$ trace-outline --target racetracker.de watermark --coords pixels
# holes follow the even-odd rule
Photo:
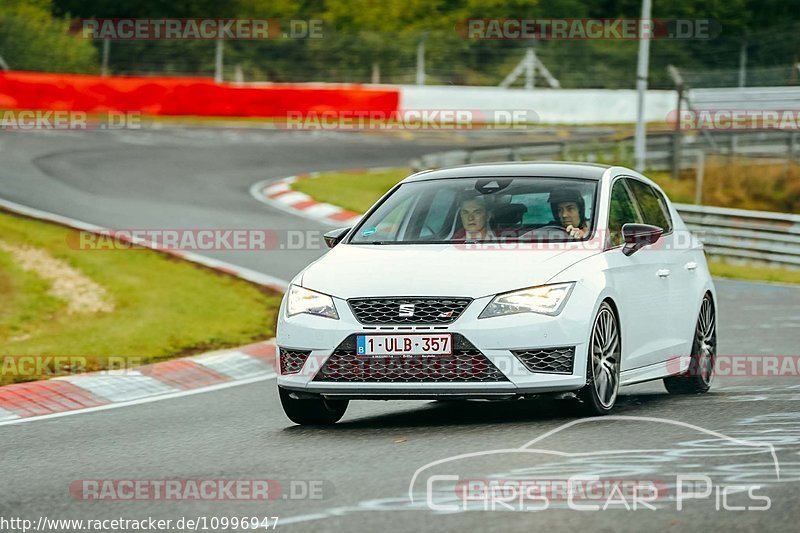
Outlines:
[[[309,230],[220,228],[208,229],[176,229],[153,228],[149,229],[126,229],[87,231],[81,230],[69,232],[66,237],[67,246],[73,250],[90,251],[116,251],[139,250],[146,248],[167,251],[277,251],[322,250],[327,248],[324,237],[325,231]],[[496,234],[483,240],[466,239],[463,235],[451,235],[419,242],[431,244],[450,244],[461,251],[496,251],[500,252],[519,251],[539,252],[562,251],[602,251],[620,244],[618,232],[596,231],[583,240],[570,237],[564,230],[556,227],[550,227],[542,231],[498,230]],[[688,231],[674,230],[669,239],[663,237],[651,244],[644,245],[637,253],[647,253],[651,251],[675,251],[695,249],[702,246],[698,236]],[[362,228],[361,235],[353,242],[357,245],[371,242],[363,237],[368,236],[388,244],[374,228]],[[408,243],[400,240],[399,244]]]
[[[333,485],[330,481],[318,479],[307,480],[293,479],[288,480],[268,479],[82,479],[71,482],[69,486],[69,494],[74,500],[93,501],[258,501],[283,500],[321,500],[332,497]]]
[[[679,111],[674,110],[667,114],[667,122],[673,124],[678,123],[680,130],[713,130],[717,131],[752,130],[772,130],[795,131],[800,130],[800,109],[695,109]]]
[[[168,251],[250,251],[320,249],[324,247],[322,232],[316,231],[227,228],[217,229],[157,229],[133,229],[101,230],[94,232],[81,230],[68,233],[66,237],[67,244],[71,249],[86,251],[112,251],[152,249]]]
[[[27,110],[5,110],[0,113],[0,130],[5,131],[60,130],[68,131],[142,129],[142,112],[121,112],[109,111],[101,113],[89,113],[81,111]]]
[[[725,355],[717,354],[712,357],[714,379],[725,378],[771,377],[787,377],[796,378],[800,377],[800,355],[743,354]],[[696,364],[690,364],[688,368],[682,373],[682,377],[689,378],[699,376],[703,376],[708,369]],[[677,358],[673,358],[667,362],[667,372],[674,374],[681,370],[681,361]]]
[[[277,128],[292,130],[422,130],[525,129],[540,122],[539,116],[535,111],[519,109],[507,110],[445,109],[411,109],[386,112],[377,110],[369,111],[290,111],[275,123]]]
[[[652,39],[712,39],[721,33],[721,26],[715,19],[647,19],[625,18],[472,18],[464,21],[456,25],[456,31],[462,38],[478,40],[629,40]]]
[[[77,375],[99,371],[119,373],[138,372],[138,369],[146,358],[142,356],[117,356],[113,355],[105,356],[73,355],[1,355],[0,360],[0,378],[15,380],[22,378],[22,380],[46,378],[67,375]]]
[[[324,37],[323,21],[318,19],[302,20],[298,19],[286,20],[272,19],[198,18],[92,18],[76,20],[71,26],[72,32],[84,39],[117,40],[254,40],[279,39],[318,39]]]

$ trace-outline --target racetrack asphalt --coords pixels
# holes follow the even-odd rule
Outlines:
[[[671,495],[655,501],[657,509],[582,511],[568,509],[564,498],[552,498],[548,510],[524,512],[511,500],[491,511],[431,510],[426,503],[427,469],[412,487],[414,503],[408,499],[413,473],[431,461],[465,453],[515,448],[577,419],[565,402],[352,402],[344,420],[332,428],[295,427],[283,416],[273,380],[124,408],[0,427],[0,517],[97,519],[114,518],[280,517],[278,528],[304,531],[453,530],[604,530],[747,531],[795,531],[800,513],[796,504],[800,491],[800,379],[796,375],[720,378],[707,396],[669,397],[659,381],[623,389],[615,415],[639,418],[591,419],[543,438],[536,448],[576,455],[506,452],[490,456],[467,457],[435,467],[435,473],[476,479],[599,474],[618,479],[674,483],[677,475],[706,475],[714,483],[709,497],[684,502],[681,512]],[[112,228],[250,228],[317,231],[326,229],[312,221],[275,210],[250,198],[248,188],[256,181],[312,171],[359,167],[404,165],[411,156],[457,146],[452,140],[372,135],[195,128],[166,128],[140,131],[0,133],[0,195],[7,200]],[[800,355],[800,288],[719,280],[719,353],[727,355]],[[284,488],[304,481],[322,483],[322,498],[279,499],[275,501],[84,501],[69,494],[74,481],[92,479],[198,480],[223,479],[278,479]],[[288,280],[324,249],[259,252],[213,252],[208,255]],[[453,486],[437,480],[433,500],[452,504]],[[722,506],[763,506],[753,495],[770,498],[769,510],[726,510]],[[775,456],[766,453],[748,443],[774,443]]]

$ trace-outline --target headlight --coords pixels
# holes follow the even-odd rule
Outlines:
[[[295,285],[291,285],[289,290],[287,304],[287,315],[290,317],[295,315],[305,313],[335,319],[339,319],[333,300],[330,296]]]
[[[574,282],[540,286],[497,295],[480,314],[479,318],[485,318],[504,315],[529,312],[554,316],[559,314],[563,308],[574,286]]]

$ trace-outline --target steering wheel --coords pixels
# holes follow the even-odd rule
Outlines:
[[[548,225],[537,228],[535,228],[519,236],[519,239],[533,239],[539,236],[544,236],[548,235],[550,231],[557,230],[562,233],[566,237],[570,237],[570,233],[563,227],[559,225]]]
[[[570,234],[565,228],[559,225],[548,225],[533,229],[524,235],[532,234],[536,232],[546,232],[550,230],[558,230],[565,234],[569,236]]]

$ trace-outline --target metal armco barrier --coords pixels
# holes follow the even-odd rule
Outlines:
[[[792,268],[800,268],[800,215],[685,204],[674,204],[687,226],[703,241],[707,254],[730,260],[752,263],[761,263]],[[623,143],[600,143],[572,144],[561,142],[552,142],[510,147],[503,147],[469,150],[457,150],[425,155],[410,162],[413,170],[419,170],[474,163],[552,159],[595,161],[616,156],[622,160],[622,152],[628,147]],[[670,136],[666,135],[648,136],[648,160],[651,168],[668,168]],[[786,136],[781,136],[751,134],[743,140],[767,144],[785,142]],[[694,161],[683,161],[681,166],[692,168]]]
[[[764,262],[784,266],[800,268],[800,215],[683,204],[674,204],[688,227],[703,241],[706,251],[710,255],[752,262]]]

